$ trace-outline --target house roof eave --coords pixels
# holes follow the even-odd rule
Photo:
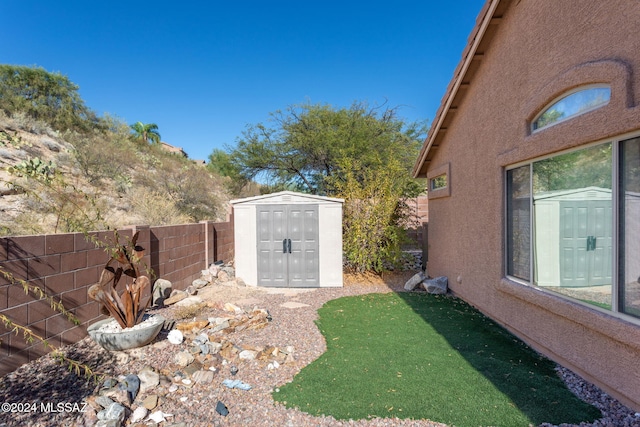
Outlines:
[[[483,7],[476,20],[476,24],[469,37],[460,62],[454,71],[454,75],[448,86],[427,136],[420,151],[412,172],[414,178],[426,177],[428,165],[430,158],[447,128],[443,125],[446,119],[458,109],[454,101],[458,101],[470,84],[472,76],[467,74],[473,61],[482,61],[485,52],[479,52],[478,48],[483,40],[490,25],[495,25],[499,23],[501,18],[496,12],[501,3],[510,3],[511,0],[488,0]]]

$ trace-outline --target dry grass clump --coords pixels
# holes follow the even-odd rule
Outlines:
[[[197,317],[201,312],[207,305],[204,301],[203,303],[194,304],[186,306],[181,306],[175,307],[173,312],[173,316],[175,320],[182,320]]]

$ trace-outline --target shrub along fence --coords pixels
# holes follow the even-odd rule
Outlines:
[[[53,310],[47,301],[26,295],[21,285],[11,285],[0,275],[0,312],[18,324],[28,327],[56,347],[77,342],[87,335],[87,326],[105,317],[100,312],[99,304],[87,297],[88,288],[99,280],[101,272],[109,257],[105,250],[88,241],[82,233],[7,237],[0,238],[0,267],[16,277],[43,288],[47,293],[63,303],[66,309],[74,313],[81,323],[77,326],[68,321],[65,316]],[[215,261],[229,262],[234,256],[233,221],[230,217],[227,222],[204,221],[199,223],[168,226],[133,226],[118,231],[121,240],[132,237],[134,233],[139,232],[137,244],[145,249],[143,264],[152,269],[151,283],[158,277],[172,281],[174,289],[184,289],[201,275],[201,271]],[[18,367],[47,353],[48,349],[40,342],[26,343],[21,334],[16,335],[0,324],[0,377]],[[98,240],[113,242],[113,231],[92,233]],[[144,296],[145,300],[152,294],[149,288]]]

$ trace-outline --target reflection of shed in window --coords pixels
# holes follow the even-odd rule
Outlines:
[[[545,107],[539,115],[532,121],[532,131],[536,131],[584,113],[591,111],[607,104],[610,99],[611,91],[609,86],[590,86],[564,95],[558,99],[554,100],[549,106]]]

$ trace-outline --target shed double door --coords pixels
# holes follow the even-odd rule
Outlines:
[[[319,283],[319,252],[318,239],[319,235],[318,218],[318,205],[299,204],[294,205],[257,205],[257,247],[258,285],[262,286],[283,287],[317,287]]]

